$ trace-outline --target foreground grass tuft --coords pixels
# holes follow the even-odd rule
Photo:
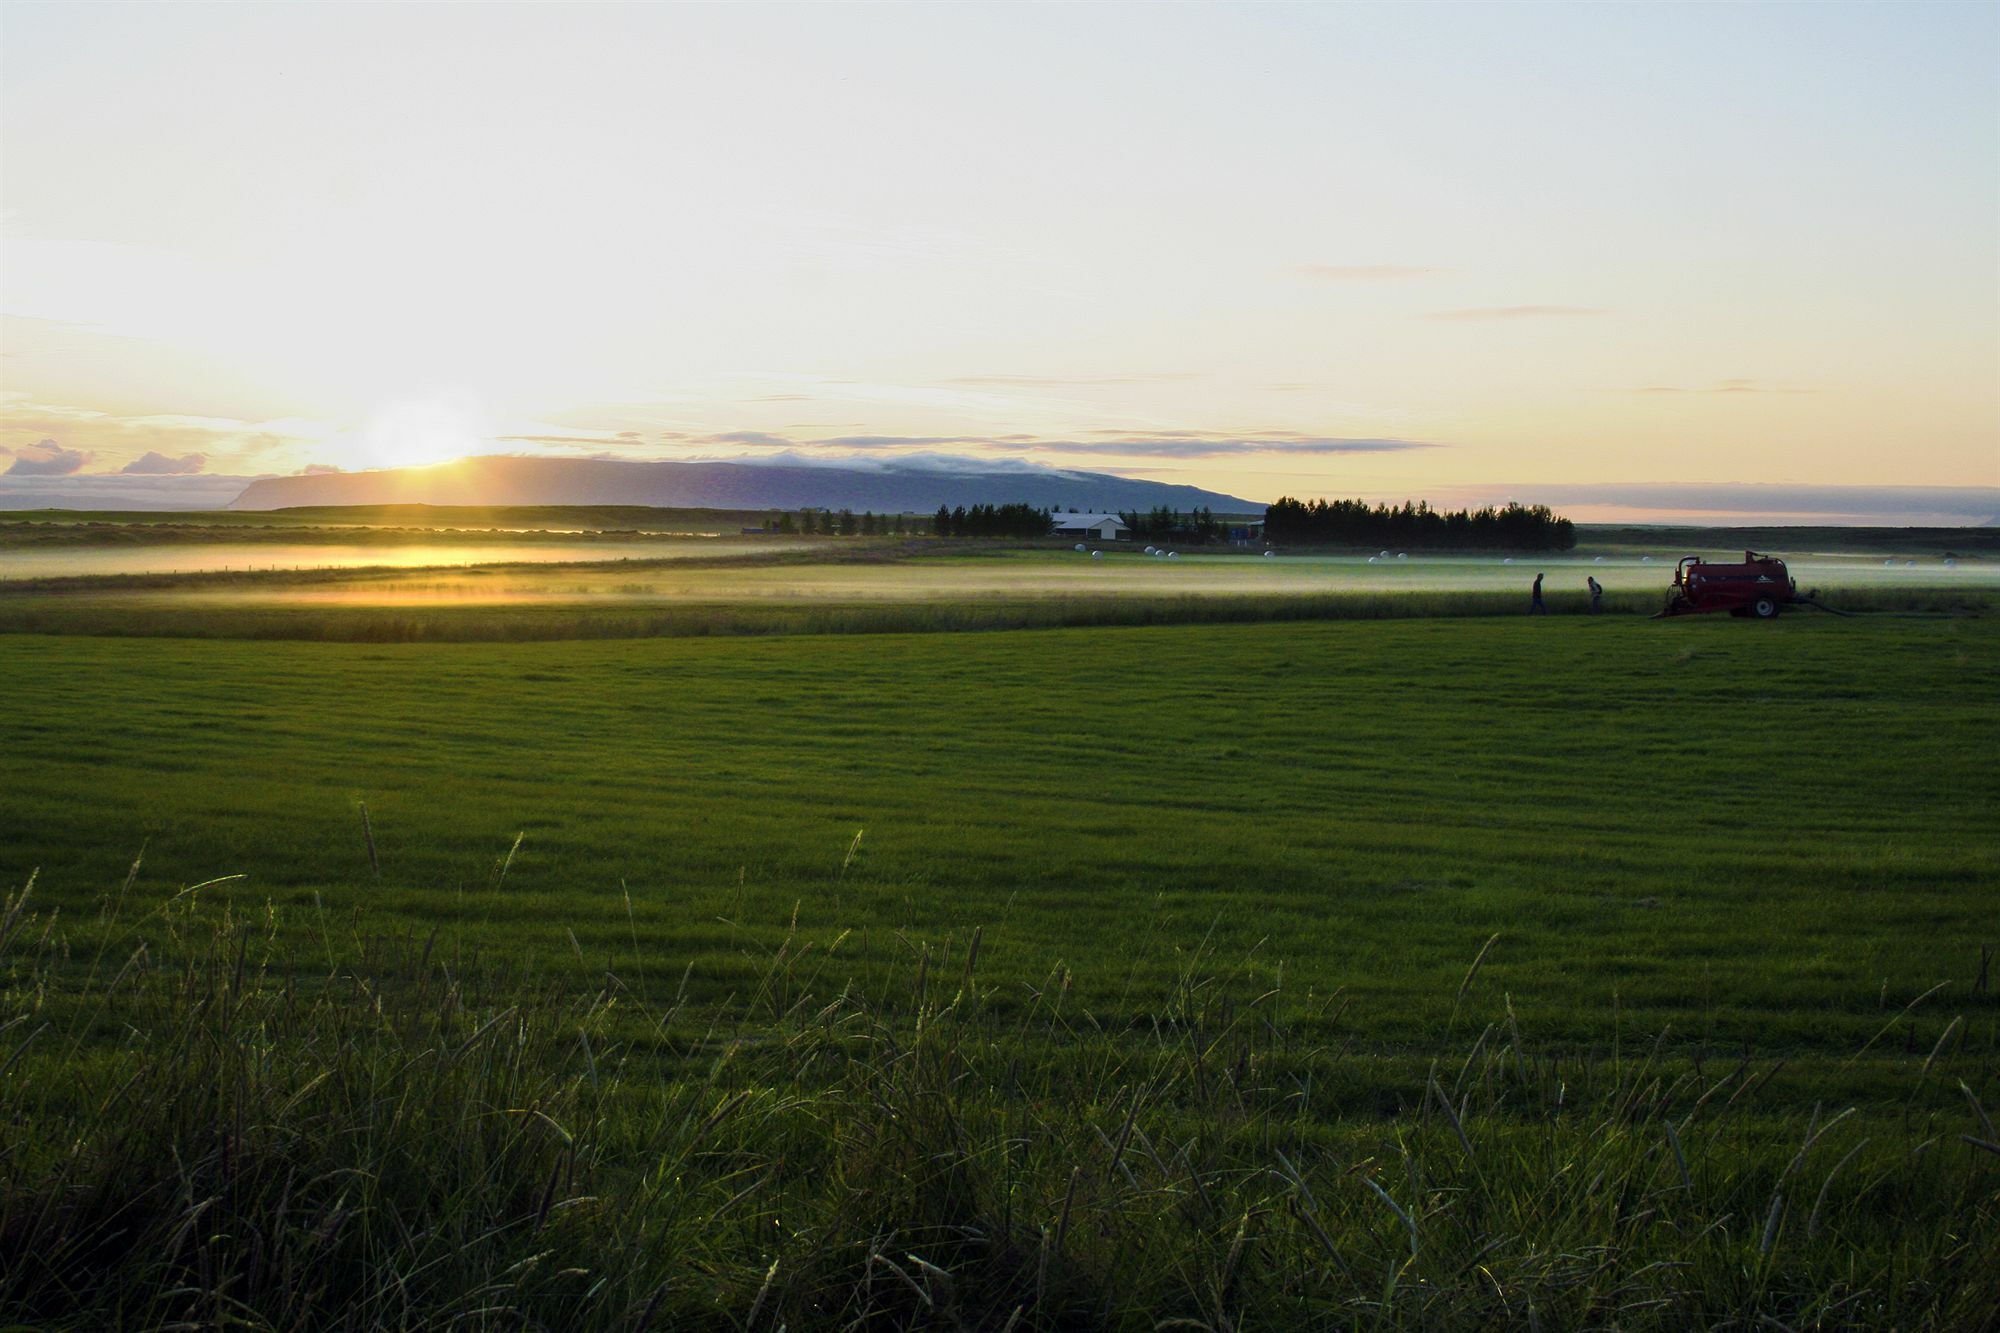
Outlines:
[[[1144,1018],[1104,1022],[1080,1008],[1066,968],[1003,998],[981,979],[981,936],[913,943],[909,962],[865,991],[842,979],[839,938],[780,942],[732,1004],[697,1007],[655,966],[594,979],[483,960],[450,937],[345,940],[320,917],[241,911],[211,884],[148,897],[128,881],[98,904],[95,957],[75,957],[59,914],[37,912],[29,885],[0,907],[0,1319],[56,1327],[878,1328],[1259,1327],[1981,1327],[2000,1298],[2000,1156],[1988,1106],[1919,1074],[1901,1106],[1823,1107],[1806,1120],[1760,1113],[1774,1061],[1687,1065],[1653,1047],[1583,1055],[1539,1044],[1512,1016],[1457,1036],[1390,1111],[1366,1110],[1369,1070],[1342,1053],[1336,1004],[1299,998],[1199,952]]]

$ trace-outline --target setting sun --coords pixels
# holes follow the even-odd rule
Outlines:
[[[350,437],[329,442],[326,462],[352,470],[427,466],[476,454],[492,452],[497,448],[483,430],[476,413],[463,398],[437,397],[396,402],[374,415],[363,430]]]

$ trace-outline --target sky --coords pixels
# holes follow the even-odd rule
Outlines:
[[[473,453],[886,459],[940,453],[1154,477],[1249,497],[1630,493],[1646,484],[1973,488],[2000,486],[2000,5],[752,6],[6,5],[0,13],[0,484],[118,475],[131,492],[223,477],[406,465]]]

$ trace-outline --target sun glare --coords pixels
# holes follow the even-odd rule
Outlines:
[[[464,404],[442,399],[398,401],[376,414],[367,427],[349,441],[347,466],[356,469],[398,468],[434,465],[483,451],[487,442],[474,411]]]

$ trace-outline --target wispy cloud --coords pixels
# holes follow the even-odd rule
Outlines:
[[[995,387],[1095,387],[1180,382],[1199,378],[1195,372],[1162,372],[1111,376],[1053,376],[998,374],[969,375],[950,378],[942,382],[950,384]]]
[[[139,458],[128,463],[120,470],[123,475],[161,476],[183,476],[200,474],[204,469],[208,459],[200,452],[189,453],[179,457],[171,457],[156,451],[149,451]]]
[[[1341,282],[1368,282],[1405,280],[1430,276],[1442,271],[1436,267],[1385,264],[1363,265],[1302,264],[1294,266],[1290,271],[1299,276],[1318,281]]]
[[[1735,521],[1946,526],[2000,526],[2000,487],[1870,486],[1804,484],[1718,483],[1666,483],[1566,483],[1452,488],[1447,496],[1433,496],[1451,503],[1486,504],[1512,499],[1565,507],[1595,506],[1654,511],[1657,521],[1690,522],[1709,516],[1735,516]]]
[[[789,447],[794,442],[787,438],[766,432],[746,430],[716,434],[699,437],[694,442],[706,444],[728,444],[767,447]]]
[[[1391,453],[1445,447],[1431,442],[1391,439],[1300,436],[1281,438],[1197,439],[1171,438],[1131,438],[1101,441],[1090,445],[1064,441],[1046,441],[1036,447],[1047,451],[1092,450],[1114,455],[1183,458],[1210,458],[1243,454],[1330,455]]]
[[[77,446],[65,452],[111,463],[154,455],[173,461],[198,453],[207,462],[221,461],[253,469],[268,462],[289,467],[299,452],[319,446],[338,433],[330,423],[294,418],[249,421],[232,418],[163,413],[126,415],[93,408],[37,401],[16,392],[0,400],[0,431],[12,437],[42,435],[71,441]],[[142,471],[133,475],[194,475]],[[17,453],[42,446],[16,446]]]
[[[646,440],[640,432],[622,431],[608,434],[598,433],[568,434],[558,433],[505,435],[493,437],[496,443],[514,443],[537,444],[569,448],[584,448],[599,449],[609,446],[641,444]],[[662,438],[681,438],[673,433],[663,433]]]
[[[1508,306],[1464,308],[1431,312],[1424,317],[1435,320],[1456,321],[1495,321],[1548,318],[1594,317],[1611,313],[1607,308],[1561,305],[1514,305]]]
[[[1732,378],[1722,380],[1705,387],[1694,388],[1666,385],[1644,386],[1637,392],[1651,394],[1680,394],[1685,393],[1743,395],[1775,394],[1780,395],[1815,394],[1815,389],[1804,387],[1773,385],[1749,378]]]
[[[76,473],[93,459],[91,452],[66,449],[53,439],[45,439],[36,444],[25,446],[14,451],[14,460],[3,475],[12,476],[66,476]]]
[[[1094,431],[1082,439],[1032,435],[962,436],[853,435],[803,440],[748,430],[704,437],[698,443],[780,449],[800,453],[823,451],[890,452],[957,447],[1007,454],[1052,454],[1115,457],[1211,458],[1245,454],[1312,455],[1376,454],[1445,447],[1432,442],[1400,439],[1311,436],[1288,430],[1229,432],[1173,430],[1152,432]]]

